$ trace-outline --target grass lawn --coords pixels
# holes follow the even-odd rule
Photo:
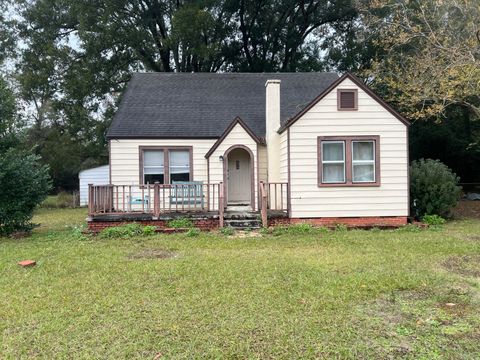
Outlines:
[[[180,234],[121,239],[82,238],[72,226],[84,223],[85,209],[41,210],[33,220],[42,224],[31,237],[20,239],[0,238],[0,359],[33,358],[167,358],[336,358],[369,359],[374,358],[479,359],[480,353],[480,219],[449,222],[441,230],[345,231],[230,237],[215,233],[191,237]],[[37,267],[24,269],[15,263],[25,259],[37,260]]]

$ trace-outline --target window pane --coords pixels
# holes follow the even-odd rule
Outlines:
[[[183,150],[169,150],[170,172],[170,182],[172,183],[175,181],[190,181],[190,155],[189,151]]]
[[[145,150],[144,153],[144,160],[143,158],[144,163],[144,167],[157,166],[164,166],[164,152],[161,150]]]
[[[334,183],[343,182],[345,181],[344,174],[344,164],[323,164],[323,172],[322,176],[323,178],[323,182],[328,183]]]
[[[344,161],[344,143],[342,142],[322,142],[323,149],[322,153],[323,157],[323,161]]]
[[[164,172],[164,168],[159,166],[154,166],[156,167],[144,167],[144,174],[163,174]]]
[[[164,184],[164,152],[161,150],[144,150],[143,157],[144,165],[143,163],[144,184],[148,183],[152,184],[158,182]]]
[[[352,143],[353,161],[359,160],[361,161],[370,160],[374,161],[374,143],[371,141],[355,141]]]
[[[158,183],[163,184],[164,182],[164,175],[162,174],[145,174],[144,177],[144,182],[145,184],[150,183],[148,184],[153,184],[156,182],[160,182]]]
[[[353,168],[353,182],[373,182],[375,181],[374,170],[374,166],[373,164],[369,164],[355,165],[354,163]]]
[[[173,183],[177,181],[188,181],[190,180],[190,176],[189,172],[185,172],[183,173],[173,173],[170,175],[171,181],[171,183]]]
[[[180,166],[185,167],[189,167],[190,160],[189,151],[181,150],[173,150],[169,151],[169,153],[170,159],[169,157],[170,165],[171,166],[175,167]]]

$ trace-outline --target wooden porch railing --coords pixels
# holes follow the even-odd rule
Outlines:
[[[90,215],[101,214],[142,213],[151,214],[157,217],[161,214],[171,212],[186,212],[199,211],[218,212],[223,219],[223,183],[212,183],[206,184],[202,183],[174,184],[167,185],[156,183],[155,184],[137,185],[97,185],[89,184],[88,199],[88,209]]]
[[[260,208],[261,212],[262,224],[264,227],[268,227],[268,211],[285,212],[289,212],[290,205],[289,202],[289,184],[285,182],[274,182],[268,183],[260,181],[259,185],[260,197]]]

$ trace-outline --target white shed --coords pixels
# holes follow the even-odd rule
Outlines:
[[[101,166],[80,171],[79,176],[80,203],[80,206],[84,206],[88,205],[88,184],[101,185],[109,184],[110,173],[109,169],[109,165]]]

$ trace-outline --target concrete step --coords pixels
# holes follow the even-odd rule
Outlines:
[[[225,219],[224,224],[224,226],[229,227],[231,227],[237,229],[259,229],[261,226],[261,221],[257,219]]]
[[[256,220],[261,219],[261,216],[259,212],[252,212],[248,211],[234,212],[229,211],[224,213],[224,219],[227,220]]]

